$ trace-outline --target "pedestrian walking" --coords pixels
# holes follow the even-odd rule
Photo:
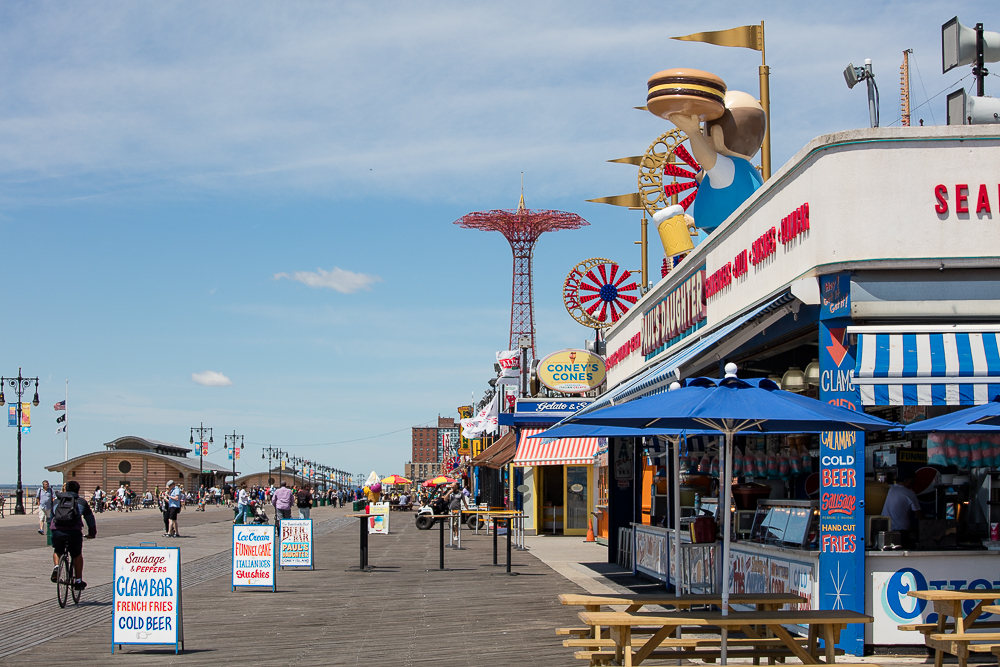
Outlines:
[[[299,514],[299,519],[309,519],[313,500],[310,484],[305,483],[301,489],[296,493],[296,504]]]
[[[167,485],[168,487],[168,508],[167,512],[168,520],[168,524],[167,537],[180,537],[178,529],[178,524],[177,520],[184,501],[184,495],[180,487],[174,484],[174,480],[169,480]]]
[[[249,495],[244,482],[238,492],[237,501],[237,515],[233,522],[234,524],[241,523],[245,523],[248,516],[250,493]]]
[[[50,486],[48,480],[43,480],[42,487],[37,490],[38,510],[39,527],[37,533],[44,536],[46,527],[51,519],[52,511],[55,498],[55,492]]]
[[[448,504],[449,511],[452,515],[451,520],[451,524],[452,536],[454,540],[458,539],[459,524],[461,517],[461,512],[463,496],[460,482],[455,482],[450,488],[443,498]]]
[[[92,497],[92,501],[96,512],[102,513],[104,509],[104,502],[106,495],[104,491],[102,490],[100,485],[97,485]]]
[[[281,519],[291,519],[291,508],[294,494],[291,489],[287,488],[287,483],[282,481],[279,488],[272,494],[272,499],[275,510],[275,522],[276,528],[280,526]]]

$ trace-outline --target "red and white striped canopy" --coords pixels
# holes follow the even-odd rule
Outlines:
[[[516,467],[526,467],[546,465],[589,465],[593,464],[593,458],[598,449],[598,438],[594,437],[582,438],[561,438],[557,439],[535,438],[530,438],[546,429],[521,429],[521,437],[513,463]]]

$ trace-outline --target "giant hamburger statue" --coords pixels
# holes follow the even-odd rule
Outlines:
[[[687,135],[693,155],[703,169],[698,176],[700,185],[689,213],[694,225],[708,233],[713,231],[763,184],[761,176],[749,160],[760,150],[766,127],[766,117],[761,106],[753,96],[739,91],[728,91],[723,80],[711,73],[692,69],[676,68],[659,72],[648,79],[647,107],[650,112],[671,122]],[[675,220],[680,212],[668,207],[654,215],[654,222],[661,226],[672,219],[674,228],[690,225],[688,220]],[[668,256],[676,253],[677,243],[683,244],[676,233],[670,236],[673,247],[667,248],[666,228],[661,233]]]

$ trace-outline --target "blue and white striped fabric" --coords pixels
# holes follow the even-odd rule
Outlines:
[[[859,336],[854,383],[859,385],[863,405],[974,405],[987,403],[1000,393],[1000,349],[997,332],[899,333],[863,333]]]

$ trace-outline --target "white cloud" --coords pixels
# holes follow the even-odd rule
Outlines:
[[[370,290],[373,283],[383,281],[379,276],[354,272],[336,267],[329,271],[318,268],[316,272],[304,271],[297,271],[291,274],[283,272],[274,274],[274,280],[285,279],[295,280],[313,288],[329,288],[345,294],[352,293],[363,290]]]
[[[233,386],[232,380],[223,374],[216,371],[207,370],[200,373],[191,373],[191,380],[200,385],[210,387]]]

